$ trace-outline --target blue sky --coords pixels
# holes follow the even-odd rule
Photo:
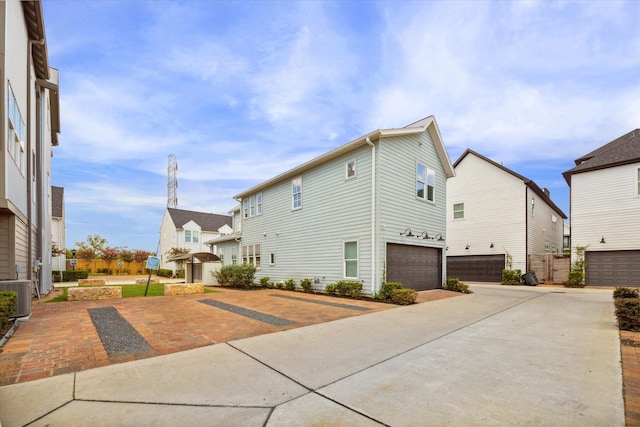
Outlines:
[[[428,115],[435,115],[452,163],[469,147],[550,189],[553,201],[569,215],[569,188],[560,174],[573,166],[573,160],[640,126],[640,2],[465,1],[301,1],[79,1],[43,0],[50,65],[60,70],[62,128],[59,147],[54,148],[52,183],[65,188],[67,248],[91,234],[100,234],[112,246],[155,251],[167,198],[167,160],[174,153],[178,162],[178,208],[224,214],[235,206],[233,195],[375,129],[401,127]]]

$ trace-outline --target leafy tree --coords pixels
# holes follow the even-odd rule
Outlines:
[[[90,248],[96,253],[101,253],[107,244],[107,240],[99,235],[97,234],[92,235],[94,236],[88,235],[86,241],[80,242],[76,242],[76,246],[81,250]]]
[[[54,257],[65,253],[65,250],[60,248],[54,243],[52,243],[52,256],[54,256]]]
[[[81,248],[76,251],[76,257],[83,260],[88,261],[92,260],[96,257],[96,253],[94,249],[85,247],[86,248]]]
[[[134,260],[139,263],[144,263],[147,259],[149,256],[153,255],[152,253],[144,250],[134,250],[132,255]]]
[[[119,249],[118,259],[125,262],[131,262],[134,260],[133,253],[132,251],[125,249]]]
[[[170,249],[172,250],[168,251],[168,255],[172,257],[175,256],[189,253],[190,251],[189,249],[183,248],[172,248]],[[186,261],[186,259],[180,259],[182,260],[178,260],[174,261],[178,267],[178,269],[183,269]]]

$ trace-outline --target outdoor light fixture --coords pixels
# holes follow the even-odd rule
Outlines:
[[[603,244],[607,243],[606,242],[604,236],[602,236],[600,243]]]
[[[465,250],[468,250],[470,247],[468,243],[465,248]]]
[[[494,244],[493,241],[490,245],[490,248],[494,248]]]
[[[443,234],[437,234],[434,238],[434,239],[437,238],[436,240],[439,241],[443,241],[445,240],[443,236],[441,235]]]
[[[399,234],[402,235],[409,237],[413,237],[414,235],[412,233],[410,228],[405,228],[405,230]]]
[[[420,235],[416,236],[418,237],[416,238],[429,239],[431,238],[429,237],[427,231],[423,231]]]

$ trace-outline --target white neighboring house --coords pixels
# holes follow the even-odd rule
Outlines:
[[[58,249],[64,251],[66,248],[66,230],[64,208],[64,187],[51,186],[52,201],[51,222],[51,238],[52,246],[54,246]],[[64,252],[56,256],[52,256],[52,271],[62,271],[66,270],[66,257]]]
[[[565,215],[551,200],[548,190],[542,189],[534,182],[468,148],[454,164],[455,178],[448,181],[447,192],[448,203],[447,208],[447,263],[448,277],[456,277],[464,281],[500,282],[503,268],[520,269],[523,273],[531,270],[533,258],[542,254],[562,254]],[[543,275],[536,272],[539,280],[543,279]]]
[[[626,286],[640,287],[640,129],[636,129],[575,160],[575,167],[562,173],[570,187],[571,201],[571,230],[572,262],[576,260],[575,247],[586,247],[586,262],[585,281],[588,286]]]
[[[216,248],[205,243],[207,241],[228,233],[232,233],[232,220],[231,216],[178,209],[174,208],[167,208],[164,214],[160,230],[160,243],[159,248],[160,268],[170,269],[175,273],[178,267],[176,262],[166,261],[172,248],[186,249],[191,253],[216,253]]]
[[[419,290],[440,288],[446,276],[445,253],[445,219],[447,179],[453,176],[453,169],[441,137],[435,118],[431,116],[402,128],[376,130],[234,196],[241,204],[242,232],[213,241],[222,251],[224,264],[249,263],[257,266],[257,277],[268,276],[273,281],[308,278],[314,279],[314,289],[323,290],[326,285],[341,280],[363,282],[363,294],[376,295],[384,281],[399,281],[407,288]]]
[[[58,134],[60,130],[58,70],[49,67],[48,49],[45,31],[42,3],[38,1],[7,0],[0,2],[0,111],[2,115],[0,130],[3,136],[0,154],[0,243],[0,279],[31,280],[42,294],[52,289],[51,174],[52,147],[58,145]]]

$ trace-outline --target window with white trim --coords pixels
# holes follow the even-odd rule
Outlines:
[[[253,195],[249,197],[249,214],[251,217],[255,216],[255,196]]]
[[[184,238],[186,243],[190,243],[191,241],[191,231],[189,230],[185,230],[184,234]]]
[[[302,177],[296,177],[291,181],[292,191],[292,209],[300,209],[302,206]]]
[[[262,193],[258,193],[243,199],[242,203],[243,207],[243,217],[247,218],[262,214]]]
[[[344,243],[344,278],[358,278],[358,241],[349,241]]]
[[[453,205],[453,219],[463,219],[464,217],[464,203],[458,203]]]
[[[23,174],[26,166],[25,139],[26,125],[20,111],[14,94],[11,85],[8,83],[8,128],[7,149],[21,173]]]
[[[232,265],[236,265],[237,263],[237,252],[238,252],[236,247],[233,247],[231,250],[231,263]]]
[[[557,222],[558,222],[557,218],[553,213],[551,216],[552,225],[552,229],[555,230],[557,229]]]
[[[435,201],[435,182],[436,180],[435,171],[427,168],[425,164],[418,162],[416,165],[416,197],[420,199],[431,201]]]
[[[244,218],[248,218],[249,216],[249,201],[246,197],[242,202],[243,204],[243,214]]]
[[[257,215],[261,215],[262,213],[262,194],[261,192],[256,194],[256,213]]]
[[[357,160],[353,159],[346,164],[346,177],[347,179],[352,178],[356,176],[356,161]]]
[[[194,243],[198,243],[199,241],[199,231],[192,231],[192,242]]]
[[[255,244],[253,245],[243,245],[242,248],[243,264],[247,264],[254,265],[258,270],[261,265],[261,244]]]

